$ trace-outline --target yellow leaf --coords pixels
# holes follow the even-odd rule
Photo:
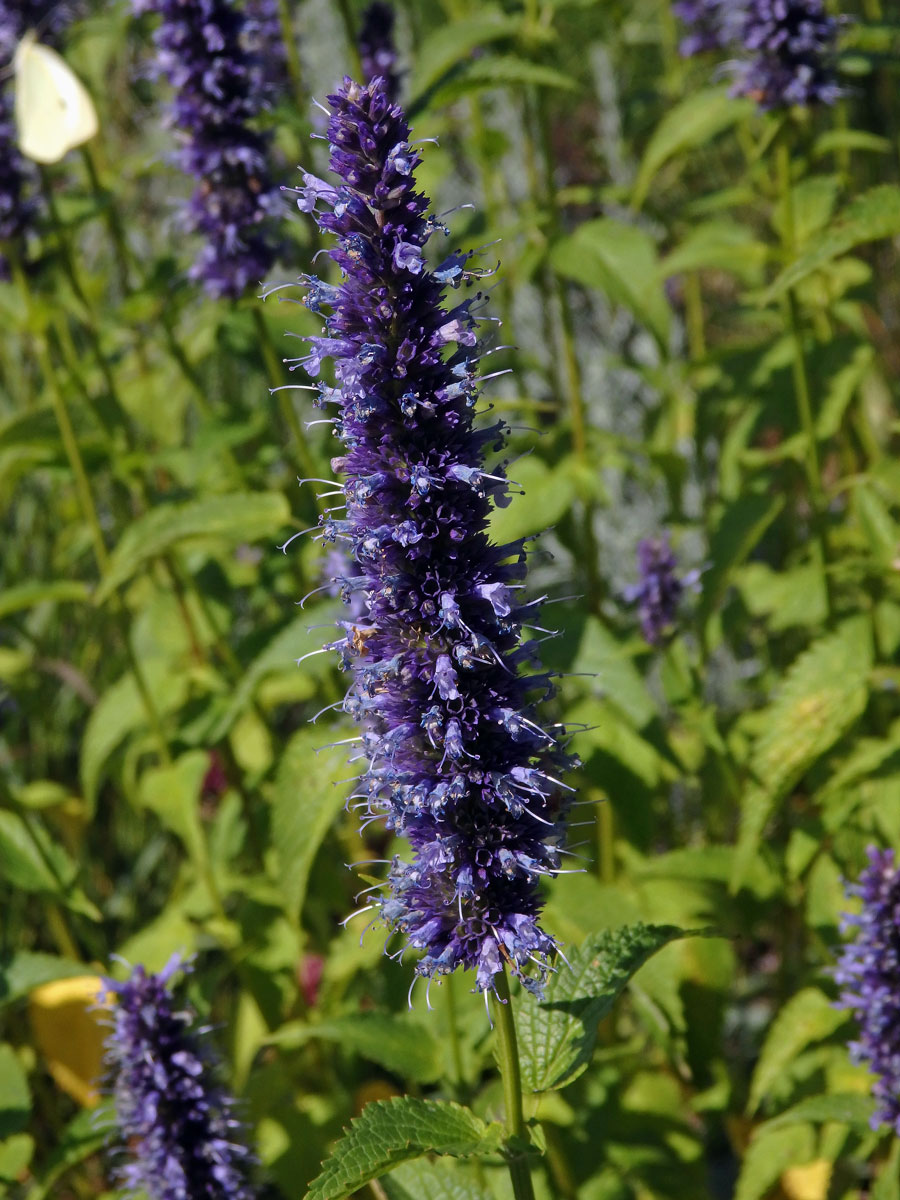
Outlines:
[[[49,1072],[58,1086],[84,1107],[94,1107],[99,1101],[98,1085],[102,1074],[103,1045],[105,1034],[102,1011],[97,1004],[104,988],[97,975],[86,975],[54,981],[33,989],[29,997],[29,1016],[36,1044],[45,1058]]]
[[[832,1163],[824,1159],[819,1159],[805,1165],[786,1169],[781,1175],[781,1186],[789,1200],[825,1200],[831,1177]]]

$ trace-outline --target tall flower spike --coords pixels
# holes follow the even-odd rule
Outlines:
[[[159,974],[150,974],[139,964],[124,983],[106,980],[105,987],[116,1000],[112,1030],[107,1040],[107,1059],[112,1073],[117,1123],[123,1144],[135,1158],[118,1170],[125,1188],[144,1193],[152,1200],[253,1200],[248,1180],[253,1158],[243,1141],[243,1127],[234,1115],[235,1102],[215,1080],[217,1065],[201,1043],[195,1025],[196,1013],[174,997],[170,984],[175,975],[188,969],[176,954]]]
[[[269,138],[249,125],[265,105],[267,97],[262,91],[263,76],[246,45],[247,29],[243,13],[234,0],[132,0],[136,13],[157,12],[162,21],[153,38],[159,51],[156,68],[176,90],[170,121],[183,136],[176,158],[182,170],[200,181],[182,216],[187,230],[201,234],[206,242],[189,273],[214,297],[241,295],[249,284],[261,282],[277,257],[271,217],[281,202],[271,182],[267,158]]]
[[[321,522],[321,537],[350,547],[354,574],[342,583],[368,600],[364,615],[342,623],[344,635],[331,645],[353,677],[343,708],[363,722],[362,747],[369,764],[358,789],[368,820],[385,816],[389,828],[409,838],[413,861],[393,860],[384,897],[374,903],[386,922],[422,953],[415,971],[427,977],[474,968],[478,990],[491,989],[505,962],[537,992],[555,943],[539,926],[538,879],[558,871],[567,790],[555,776],[571,763],[537,722],[532,698],[552,690],[547,675],[519,673],[536,662],[536,641],[522,638],[523,623],[535,619],[536,605],[518,599],[526,567],[523,541],[495,547],[486,534],[492,500],[503,503],[508,485],[502,465],[485,465],[486,452],[501,449],[506,431],[501,422],[475,429],[473,421],[479,388],[475,307],[484,303],[480,293],[445,308],[445,290],[471,284],[485,273],[470,266],[471,253],[456,251],[431,268],[423,250],[439,226],[414,181],[420,155],[410,146],[407,122],[379,77],[365,88],[347,78],[329,101],[332,113],[328,131],[335,185],[305,174],[299,206],[339,242],[329,253],[344,275],[339,287],[310,278],[306,303],[316,313],[328,308],[323,337],[310,337],[310,354],[297,361],[315,378],[325,357],[333,359],[337,388],[320,384],[320,403],[337,405],[336,429],[346,448],[332,468],[345,474],[346,516]],[[524,975],[536,963],[539,978]]]
[[[659,538],[643,539],[638,543],[637,556],[640,581],[624,590],[625,599],[630,603],[636,603],[644,639],[652,646],[660,645],[676,620],[680,603],[685,591],[697,584],[699,572],[693,571],[682,577],[677,574],[678,561],[669,543],[667,534]]]
[[[680,55],[690,57],[705,52],[723,48],[729,43],[734,10],[740,6],[732,0],[678,0],[673,5],[673,12],[684,24],[688,31],[679,44]]]
[[[379,76],[383,78],[386,94],[392,103],[398,98],[400,81],[397,69],[397,54],[394,38],[395,12],[392,6],[382,0],[373,0],[364,11],[358,40],[361,66],[364,82],[369,82]]]
[[[848,886],[847,893],[861,899],[862,909],[858,916],[845,916],[842,928],[846,932],[855,931],[854,938],[844,946],[834,977],[843,988],[838,1004],[853,1013],[859,1025],[859,1040],[849,1045],[854,1062],[866,1064],[876,1077],[872,1090],[878,1106],[870,1124],[876,1129],[883,1123],[900,1136],[900,871],[892,850],[867,849],[869,864],[861,874],[858,884]]]
[[[810,106],[820,103],[831,104],[840,96],[840,90],[834,77],[833,62],[839,22],[828,15],[821,0],[745,0],[739,36],[743,50],[752,56],[736,65],[735,94],[750,96],[765,110],[794,106]]]

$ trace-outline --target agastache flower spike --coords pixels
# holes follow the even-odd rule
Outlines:
[[[630,603],[637,604],[642,632],[646,641],[653,646],[661,644],[676,620],[680,603],[686,591],[696,586],[700,573],[694,570],[682,577],[677,573],[678,561],[669,543],[667,534],[659,538],[643,539],[638,543],[637,556],[640,581],[624,589],[624,597]]]
[[[394,38],[395,13],[392,6],[382,0],[373,0],[364,11],[358,41],[361,66],[364,82],[369,82],[379,76],[383,79],[386,92],[391,102],[395,102],[399,93],[399,77],[397,71],[397,54]]]
[[[503,446],[505,427],[474,428],[474,408],[478,390],[475,296],[448,306],[445,292],[482,276],[459,251],[432,270],[425,258],[426,243],[439,226],[414,182],[419,159],[401,108],[391,103],[383,78],[363,87],[349,79],[329,98],[332,114],[328,130],[335,187],[306,174],[299,204],[338,242],[330,252],[344,279],[334,292],[309,283],[317,301],[330,309],[323,338],[310,338],[312,352],[300,361],[315,378],[325,357],[333,358],[337,389],[322,387],[321,402],[337,405],[345,450],[331,465],[346,476],[346,520],[321,522],[322,537],[335,536],[352,551],[355,576],[346,583],[366,599],[364,616],[344,623],[344,635],[331,644],[353,675],[344,709],[365,722],[363,748],[370,764],[358,788],[367,821],[380,816],[413,846],[412,862],[393,860],[385,896],[375,903],[385,921],[423,954],[415,971],[429,977],[468,967],[476,972],[476,988],[487,991],[505,964],[537,992],[556,943],[539,926],[538,878],[557,872],[568,789],[557,777],[571,763],[537,722],[532,696],[548,690],[548,677],[519,675],[516,664],[529,659],[536,643],[522,640],[522,624],[535,616],[535,606],[518,598],[526,567],[523,541],[495,547],[486,535],[491,502],[504,503],[507,483],[503,466],[484,461]]]
[[[254,1194],[248,1181],[254,1158],[243,1142],[243,1125],[234,1115],[235,1102],[216,1081],[217,1064],[201,1042],[193,1009],[176,1000],[170,985],[174,976],[189,969],[176,954],[162,971],[153,975],[138,964],[125,982],[104,980],[108,994],[116,1001],[106,1047],[114,1094],[116,1119],[122,1141],[134,1159],[118,1169],[122,1184],[132,1191],[146,1193],[150,1200],[252,1200]]]
[[[848,895],[861,898],[862,908],[858,916],[845,916],[842,927],[845,932],[854,932],[853,939],[844,946],[834,977],[844,988],[837,1003],[854,1014],[860,1029],[859,1040],[849,1044],[854,1062],[866,1064],[876,1077],[872,1090],[878,1106],[871,1120],[874,1130],[884,1123],[900,1136],[900,871],[893,852],[870,846],[867,850],[869,865],[862,871],[858,884],[847,887]]]
[[[832,66],[839,22],[827,14],[822,0],[745,0],[739,36],[741,45],[752,57],[738,64],[734,90],[736,94],[750,96],[765,110],[794,106],[810,106],[818,103],[833,104],[840,94]]]
[[[233,0],[132,0],[136,13],[155,12],[163,19],[153,38],[158,48],[157,70],[176,90],[170,120],[183,137],[176,158],[182,170],[200,181],[183,214],[185,227],[204,236],[205,244],[189,273],[214,297],[238,297],[250,283],[260,283],[271,267],[277,254],[270,219],[280,200],[270,180],[267,137],[249,125],[267,102],[262,89],[263,74],[246,47],[248,31],[244,15]]]
[[[705,52],[722,48],[728,44],[730,29],[729,13],[739,6],[732,0],[677,0],[672,7],[675,14],[689,30],[678,46],[682,57],[690,57]]]

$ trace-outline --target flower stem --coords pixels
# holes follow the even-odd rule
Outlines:
[[[491,996],[491,1008],[496,1030],[496,1052],[503,1087],[508,1141],[524,1142],[528,1139],[524,1115],[516,1032],[508,978],[505,966],[495,977],[496,992]],[[515,1200],[534,1200],[534,1191],[528,1162],[517,1147],[509,1147],[507,1161]]]
[[[828,557],[825,527],[827,498],[822,479],[807,367],[805,358],[800,310],[795,290],[790,288],[786,300],[786,317],[794,344],[792,367],[794,389],[800,423],[806,442],[804,463],[810,502],[812,509],[815,544],[825,582],[829,614],[834,611],[827,570]],[[782,240],[786,265],[793,261],[797,251],[795,214],[791,170],[790,148],[786,136],[781,136],[776,149],[776,165],[782,209]]]

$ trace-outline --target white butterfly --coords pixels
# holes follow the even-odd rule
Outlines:
[[[98,130],[97,114],[92,101],[83,85],[61,57],[53,50],[36,42],[34,32],[24,34],[17,48],[14,60],[15,82],[15,114],[20,149],[25,156],[40,163],[58,162],[68,151],[92,138]]]

